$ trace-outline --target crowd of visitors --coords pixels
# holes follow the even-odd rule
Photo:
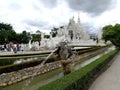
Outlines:
[[[5,43],[4,45],[0,45],[0,50],[3,51],[14,51],[12,52],[17,53],[17,51],[23,51],[23,47],[22,44],[16,43],[15,44],[11,42],[8,44]]]

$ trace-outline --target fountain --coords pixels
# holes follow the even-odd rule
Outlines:
[[[47,61],[52,55],[56,55],[57,53],[58,59],[59,60],[61,60],[61,65],[62,63],[64,75],[69,74],[70,73],[72,69],[72,65],[73,61],[75,58],[75,53],[70,49],[72,48],[68,46],[68,42],[66,41],[62,42],[61,41],[58,45],[46,58],[40,65],[39,68],[41,68]],[[33,79],[35,75],[36,77],[36,72],[37,74],[39,70],[38,70],[33,74],[32,79]]]
[[[57,54],[59,59],[61,60],[61,62],[63,69],[64,75],[66,75],[70,73],[71,73],[72,69],[72,67],[73,63],[72,65],[74,58],[75,60],[75,53],[72,52],[71,47],[70,48],[67,44],[69,43],[66,41],[62,42],[60,42],[58,46],[52,51],[40,65],[39,67],[40,69],[43,65],[44,67],[44,65],[47,61],[52,55]],[[35,72],[35,73],[32,74],[32,78],[27,81],[25,85],[28,86],[31,81],[32,79],[33,81],[33,79],[37,74],[39,71],[39,70],[38,68]],[[24,88],[22,89],[24,90]]]
[[[53,54],[57,54],[58,55],[58,59],[61,60],[61,63],[63,67],[64,75],[69,74],[70,73],[72,69],[72,65],[73,61],[75,58],[75,53],[72,53],[74,52],[70,49],[72,48],[68,46],[68,42],[66,41],[62,42],[60,42],[56,49],[51,52],[48,56],[41,64],[41,67],[44,63],[45,65],[45,63]]]

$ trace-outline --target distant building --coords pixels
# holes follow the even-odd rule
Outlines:
[[[34,33],[36,34],[40,34],[41,36],[41,31],[38,30]]]
[[[67,40],[82,40],[80,39],[85,40],[90,38],[88,37],[90,37],[88,33],[86,33],[86,32],[83,28],[80,22],[80,18],[78,16],[78,20],[77,24],[74,20],[74,16],[73,18],[69,20],[69,22],[67,26],[63,26],[61,29],[60,27],[57,33],[58,38],[60,36],[65,36]]]

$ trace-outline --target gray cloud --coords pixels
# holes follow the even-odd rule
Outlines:
[[[42,27],[46,24],[46,22],[33,20],[24,20],[25,23],[31,26]]]
[[[13,10],[18,10],[22,8],[18,3],[14,3],[14,2],[10,4],[9,8],[11,8]]]
[[[52,26],[47,22],[35,20],[24,20],[23,22],[30,26],[34,26],[39,28],[42,29],[50,29]]]
[[[39,6],[34,3],[32,3],[32,8],[33,6],[34,10],[40,10],[40,6]]]
[[[112,0],[67,0],[67,2],[70,8],[77,11],[81,11],[89,13],[93,15],[97,15],[102,13],[107,10],[111,8],[112,4]]]
[[[53,8],[57,6],[57,0],[38,0],[43,3],[44,6],[49,8]]]
[[[82,23],[83,28],[86,32],[91,33],[95,30],[94,29],[93,26],[89,23]]]

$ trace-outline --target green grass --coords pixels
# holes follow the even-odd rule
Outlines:
[[[95,61],[84,67],[76,71],[72,72],[72,73],[61,78],[56,80],[57,81],[54,81],[48,84],[41,87],[40,86],[38,90],[85,90],[87,86],[88,85],[92,82],[95,75],[107,65],[107,64],[118,51],[114,50],[115,51],[112,51],[104,55]]]

